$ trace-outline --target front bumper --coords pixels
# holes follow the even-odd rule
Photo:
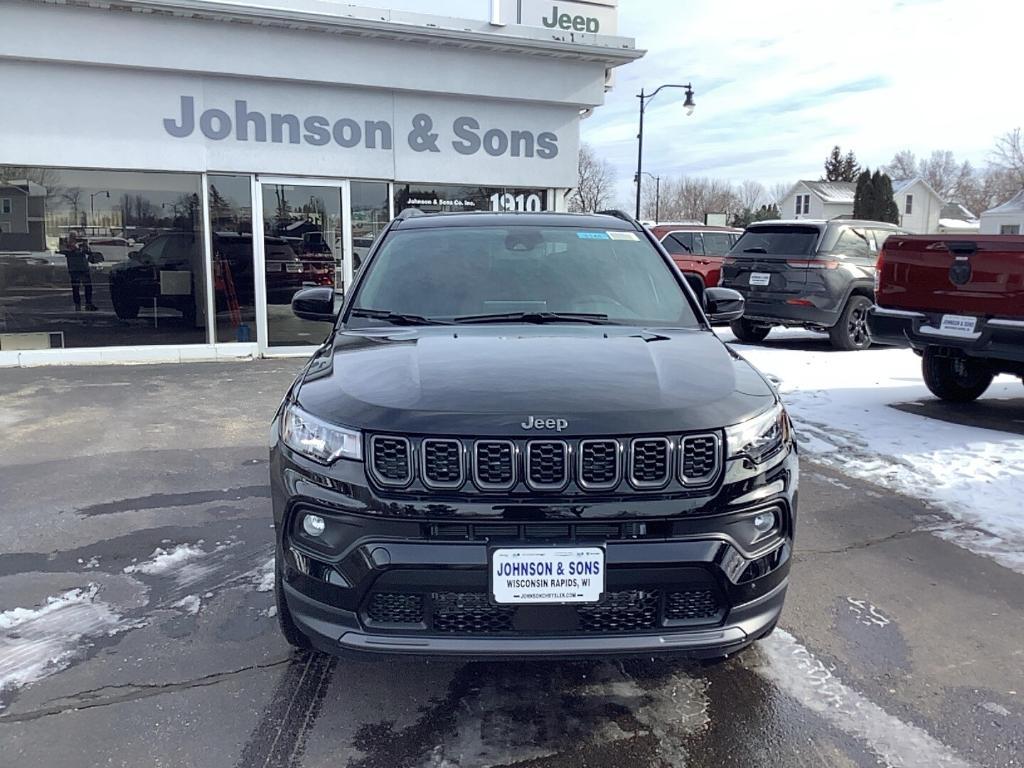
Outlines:
[[[946,333],[941,330],[942,313],[901,310],[874,306],[869,313],[869,325],[873,341],[887,345],[909,347],[921,352],[930,347],[937,347],[972,357],[1005,361],[1009,363],[1024,364],[1024,321],[1018,319],[990,318],[978,317],[974,334],[967,335]]]
[[[279,445],[271,451],[272,494],[283,569],[282,591],[292,621],[320,649],[334,654],[373,653],[485,657],[677,654],[698,657],[732,654],[767,633],[778,620],[786,594],[797,505],[798,460],[793,449],[768,471],[715,489],[706,498],[637,497],[625,505],[620,501],[530,504],[486,503],[394,503],[370,487],[316,475],[323,471]],[[584,605],[502,606],[492,602],[489,584],[491,551],[497,547],[575,546],[599,546],[605,550],[606,583],[601,603]],[[770,508],[779,523],[772,533],[752,541],[745,537],[754,516]],[[300,519],[310,512],[326,519],[326,533],[313,538],[303,532]],[[350,466],[336,474],[356,480],[360,470]]]

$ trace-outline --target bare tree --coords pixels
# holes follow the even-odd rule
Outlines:
[[[767,191],[767,197],[770,202],[778,206],[785,198],[793,187],[794,183],[776,182],[769,187]]]
[[[1024,187],[1024,131],[1019,127],[1006,133],[997,139],[995,147],[991,153],[990,163],[993,167],[1008,174],[1017,181],[1018,187]]]
[[[934,150],[927,159],[922,159],[919,166],[919,174],[944,200],[949,198],[955,189],[959,178],[959,174],[962,166],[958,165],[953,153],[948,150]]]
[[[0,165],[0,182],[19,180],[28,180],[45,188],[47,202],[63,197],[64,188],[61,184],[60,172],[56,169],[31,167],[11,166]]]
[[[883,167],[884,171],[892,178],[899,179],[911,178],[918,175],[918,163],[915,155],[909,148],[896,153],[890,163]]]
[[[749,211],[753,211],[764,202],[767,195],[764,185],[757,181],[753,180],[743,180],[735,190],[741,209]]]
[[[608,161],[598,157],[593,148],[589,144],[583,143],[579,151],[577,187],[570,196],[569,203],[570,210],[576,212],[592,212],[608,208],[614,193],[615,174],[611,165]]]
[[[703,222],[707,213],[725,213],[731,217],[741,210],[739,197],[729,182],[717,179],[690,177],[680,177],[676,179],[663,180],[661,200],[662,219],[680,221],[689,220]]]

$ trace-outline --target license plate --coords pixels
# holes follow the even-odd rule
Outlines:
[[[759,273],[755,272],[750,274],[749,284],[753,286],[768,286],[770,283],[771,275],[768,273]]]
[[[291,273],[301,273],[303,270],[303,266],[300,264],[285,264],[284,267],[286,272]]]
[[[598,602],[604,590],[605,556],[603,549],[596,547],[538,548],[501,548],[493,551],[491,562],[491,590],[494,601],[500,604],[528,604],[593,603]]]
[[[940,325],[940,331],[949,335],[972,335],[975,331],[977,318],[968,316],[948,315],[943,315]]]

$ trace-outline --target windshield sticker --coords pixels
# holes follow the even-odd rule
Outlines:
[[[608,231],[607,233],[610,239],[614,240],[629,241],[638,241],[639,237],[635,233],[626,231]]]
[[[592,231],[578,231],[576,234],[579,239],[585,239],[606,240],[610,239],[608,232]]]

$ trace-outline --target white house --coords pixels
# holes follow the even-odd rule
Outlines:
[[[854,182],[835,182],[802,180],[797,182],[785,197],[779,203],[780,216],[785,219],[828,219],[840,216],[852,216],[855,190]]]
[[[783,218],[806,219],[829,219],[837,217],[851,217],[853,213],[856,186],[855,182],[837,182],[800,180],[779,203],[780,214]],[[900,211],[900,225],[911,232],[924,234],[938,232],[940,213],[944,203],[942,199],[923,178],[917,178],[892,180],[894,199]]]
[[[1010,199],[998,206],[981,213],[981,234],[992,234],[1015,235],[1024,234],[1024,188]]]
[[[892,180],[894,199],[898,207],[900,216],[899,225],[910,232],[917,234],[933,234],[939,232],[939,221],[944,202],[941,196],[921,177]]]

